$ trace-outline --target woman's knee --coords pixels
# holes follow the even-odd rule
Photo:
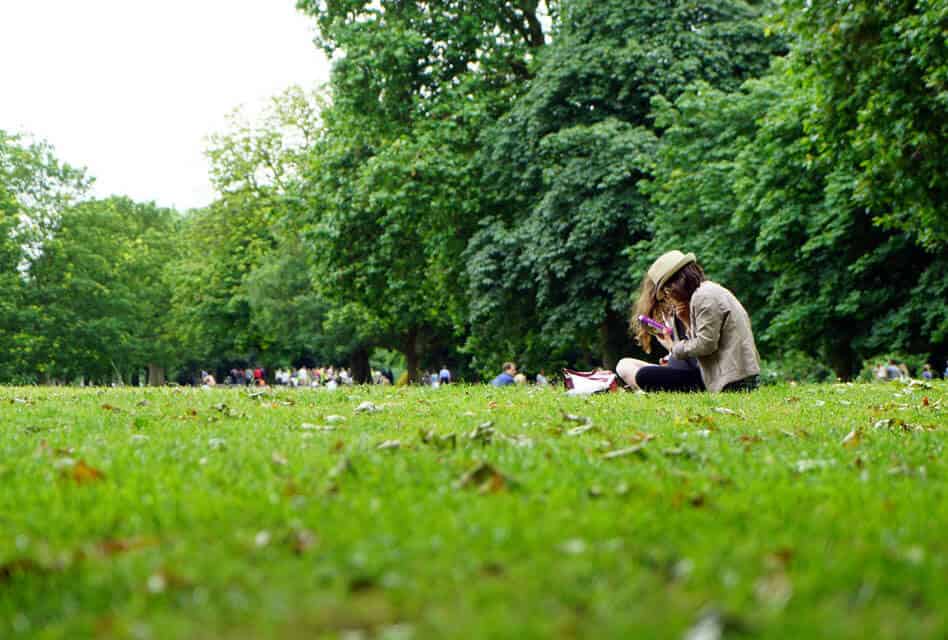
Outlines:
[[[617,363],[616,372],[627,384],[634,385],[635,383],[635,376],[637,372],[645,363],[640,360],[632,358],[623,358]]]

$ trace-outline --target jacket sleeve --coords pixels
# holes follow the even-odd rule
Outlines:
[[[721,329],[724,319],[724,314],[717,300],[709,296],[701,296],[697,294],[692,300],[692,322],[694,338],[675,342],[670,353],[674,358],[681,359],[706,356],[718,350]]]

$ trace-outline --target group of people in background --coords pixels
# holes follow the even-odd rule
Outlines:
[[[279,368],[273,373],[273,382],[280,386],[311,388],[320,387],[334,389],[341,385],[351,385],[354,381],[350,371],[344,367],[336,368],[332,365],[319,367]],[[259,367],[235,368],[231,369],[223,382],[226,386],[267,386],[267,372],[263,367]],[[371,380],[373,384],[390,385],[395,383],[392,371],[386,366],[381,369],[371,371]],[[207,387],[217,386],[217,382],[213,374],[206,371],[201,371],[201,385]]]
[[[912,377],[905,363],[899,363],[893,359],[889,359],[887,363],[879,361],[873,369],[874,377],[877,381],[908,380]],[[933,380],[936,376],[936,372],[929,363],[925,363],[920,372],[920,377],[924,380]],[[943,374],[946,379],[948,379],[948,363],[946,363],[946,368]]]
[[[504,362],[501,373],[492,380],[491,384],[496,387],[501,387],[511,385],[524,385],[528,384],[528,378],[522,373],[517,371],[517,365],[513,362]],[[542,368],[534,379],[537,386],[549,386],[549,379],[545,376],[545,372]]]

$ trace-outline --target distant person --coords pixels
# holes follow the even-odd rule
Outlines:
[[[926,363],[923,368],[922,373],[922,378],[925,380],[932,380],[934,377],[934,373],[930,364]]]
[[[899,367],[894,359],[890,359],[886,368],[886,379],[891,381],[892,380],[898,380],[902,378],[902,373]]]
[[[549,386],[549,381],[545,374],[544,369],[541,369],[537,375],[535,380],[537,386]]]
[[[694,254],[671,251],[659,257],[649,269],[643,280],[635,307],[633,323],[637,326],[637,339],[644,350],[649,353],[653,336],[670,354],[666,365],[653,365],[638,359],[624,358],[617,364],[616,372],[630,387],[650,391],[697,391],[706,389],[713,392],[751,390],[759,385],[760,363],[749,316],[734,294],[724,287],[707,279]],[[647,325],[637,320],[641,315],[665,325],[664,330],[649,331]]]
[[[215,377],[210,373],[204,371],[204,375],[202,379],[202,385],[206,387],[215,387],[217,383]]]
[[[528,382],[525,374],[521,373],[517,373],[514,377],[514,383],[518,386],[525,386]]]
[[[883,381],[887,380],[887,373],[885,364],[882,362],[878,362],[874,370],[874,376],[876,380]]]
[[[451,372],[446,365],[442,365],[438,375],[439,380],[440,384],[450,384],[452,380]]]
[[[511,362],[507,362],[503,364],[502,371],[491,383],[494,387],[501,387],[510,385],[515,383],[514,377],[517,373],[516,363]]]

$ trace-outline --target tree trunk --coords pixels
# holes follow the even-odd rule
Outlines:
[[[419,376],[418,368],[419,362],[417,350],[417,328],[413,327],[405,334],[403,345],[403,353],[405,357],[408,376],[410,382],[417,383]]]
[[[369,359],[369,352],[367,348],[363,347],[358,347],[350,356],[350,374],[355,384],[366,384],[370,382],[371,374]]]
[[[847,380],[851,379],[854,368],[854,355],[848,344],[843,344],[831,345],[828,358],[830,366],[838,377],[843,380]]]
[[[610,370],[614,370],[619,360],[633,351],[633,344],[630,337],[626,319],[610,308],[599,328],[600,338],[600,346],[602,355],[603,367]]]
[[[165,372],[165,368],[153,363],[148,363],[148,386],[162,386],[166,383]]]

